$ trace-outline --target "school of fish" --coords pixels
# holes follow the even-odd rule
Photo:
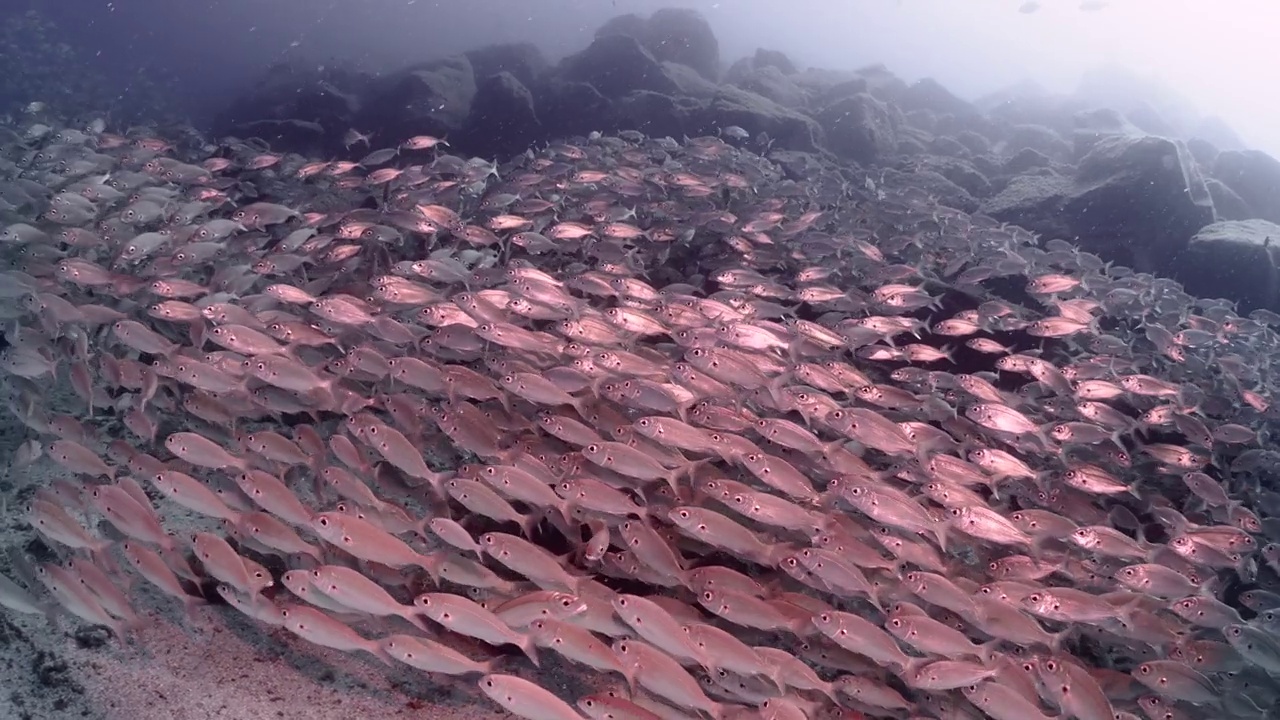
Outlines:
[[[638,133],[577,138],[497,164],[451,155],[445,141],[423,135],[355,161],[320,161],[269,152],[260,142],[27,122],[0,140],[0,313],[8,346],[0,354],[4,404],[30,432],[11,460],[11,477],[48,462],[59,472],[12,503],[61,561],[13,557],[11,577],[0,576],[0,606],[108,627],[122,645],[156,612],[241,613],[312,643],[474,683],[476,694],[522,718],[962,718],[1099,720],[1268,717],[1280,693],[1280,494],[1271,485],[1280,456],[1269,448],[1280,316],[1189,296],[1174,282],[1111,265],[1066,243],[942,206],[921,191],[821,170],[801,179],[719,137],[650,139]],[[548,664],[581,668],[583,695],[565,698],[538,681]]]

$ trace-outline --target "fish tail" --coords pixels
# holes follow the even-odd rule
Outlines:
[[[535,530],[542,519],[540,515],[534,512],[529,513],[521,516],[519,524],[526,538],[533,538]]]
[[[384,664],[390,667],[397,666],[396,660],[384,650],[379,642],[371,640],[368,645],[364,649]]]
[[[534,665],[534,666],[541,669],[540,659],[538,655],[536,646],[531,637],[525,636],[519,645],[522,650]]]
[[[196,609],[209,604],[204,598],[190,595],[186,595],[180,601],[183,606],[185,618],[193,625],[198,625],[198,618],[196,613]]]
[[[428,634],[432,633],[430,626],[416,614],[416,608],[407,608],[402,617],[413,625],[418,629]]]
[[[1050,635],[1049,646],[1052,651],[1056,653],[1060,651],[1063,644],[1071,635],[1073,631],[1073,627],[1068,627],[1063,630]]]
[[[1000,656],[1000,651],[998,647],[1000,643],[1000,639],[994,639],[979,646],[979,657],[983,664],[990,666],[995,659]]]

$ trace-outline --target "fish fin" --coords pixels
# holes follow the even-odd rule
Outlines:
[[[430,626],[415,613],[413,612],[406,612],[402,617],[416,628],[429,635],[434,634]]]
[[[999,645],[1001,641],[997,638],[984,643],[979,646],[980,651],[979,656],[984,665],[990,666],[996,658],[1000,656]]]
[[[442,554],[438,552],[427,555],[421,555],[417,565],[427,572],[437,587],[440,585],[440,567]]]
[[[1220,588],[1222,580],[1217,575],[1213,575],[1204,579],[1198,586],[1197,591],[1199,595],[1207,597],[1217,598],[1217,592]]]
[[[525,635],[519,646],[529,658],[536,668],[541,668],[540,659],[537,652],[536,646],[531,637]]]
[[[519,524],[525,537],[532,539],[534,535],[534,532],[543,518],[541,514],[537,512],[529,512],[528,514],[522,515]]]
[[[1074,627],[1070,626],[1061,631],[1050,635],[1049,648],[1055,653],[1060,652],[1063,643],[1071,637]]]

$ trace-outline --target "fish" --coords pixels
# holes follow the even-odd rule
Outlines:
[[[339,512],[323,512],[312,517],[310,527],[319,537],[339,547],[358,558],[378,562],[391,567],[418,567],[428,572],[434,578],[438,575],[439,557],[420,553],[398,538],[369,520]]]
[[[390,658],[386,655],[378,641],[365,638],[344,624],[317,609],[299,605],[292,605],[280,608],[280,616],[283,621],[283,627],[300,637],[316,644],[346,652],[362,651],[370,654],[386,664],[391,664]]]
[[[1280,497],[1268,489],[1277,315],[1194,296],[1169,277],[1134,271],[1088,251],[1088,236],[1068,242],[947,206],[908,172],[853,179],[834,157],[789,158],[740,128],[676,140],[629,130],[550,142],[498,162],[471,158],[439,137],[353,134],[334,157],[316,158],[254,140],[206,139],[190,128],[69,124],[54,106],[8,118],[0,140],[0,179],[4,404],[24,434],[13,467],[38,480],[44,461],[59,474],[28,489],[17,503],[42,541],[74,558],[64,567],[15,564],[0,604],[36,623],[56,605],[135,641],[153,594],[125,592],[140,576],[191,616],[209,585],[252,625],[284,628],[308,643],[495,685],[456,689],[526,715],[815,717],[843,710],[917,715],[1115,719],[1128,713],[1257,714],[1270,698],[1259,678],[1280,672],[1270,574],[1280,570]],[[545,647],[572,660],[564,695],[536,663]],[[618,674],[632,693],[579,687],[590,673]],[[410,625],[433,639],[377,629],[371,620]],[[1008,131],[994,126],[985,136],[998,160]],[[473,643],[522,648],[500,658]],[[67,379],[73,391],[55,404],[50,389]]]
[[[1221,701],[1220,691],[1207,677],[1180,662],[1165,660],[1153,660],[1141,664],[1132,671],[1133,677],[1154,691],[1171,699],[1183,701],[1199,705],[1209,704],[1216,705]]]
[[[424,632],[430,632],[429,628],[418,616],[418,609],[413,606],[399,603],[382,587],[359,572],[342,566],[324,565],[310,571],[311,582],[320,592],[347,608],[377,616],[393,615],[402,618]]]
[[[709,698],[701,688],[696,680],[674,660],[658,649],[640,640],[620,639],[613,643],[612,649],[635,680],[636,685],[650,691],[672,704],[690,709],[701,710],[717,720],[725,715],[725,707]]]
[[[518,716],[532,720],[580,720],[581,716],[572,706],[537,684],[516,676],[501,674],[487,674],[479,680],[479,687],[484,694],[510,712]]]
[[[516,632],[491,612],[465,597],[443,593],[423,593],[414,598],[414,604],[426,616],[450,630],[479,639],[494,645],[511,644],[520,648],[535,666],[540,665],[534,642],[528,635]]]
[[[568,659],[598,671],[619,673],[630,683],[634,682],[629,668],[621,664],[611,648],[600,640],[588,630],[568,622],[551,618],[538,618],[529,623],[529,632],[538,646],[552,649]]]

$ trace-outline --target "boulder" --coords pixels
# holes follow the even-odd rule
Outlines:
[[[1112,108],[1099,108],[1077,113],[1073,116],[1074,128],[1072,135],[1075,158],[1081,158],[1088,154],[1101,139],[1117,135],[1135,137],[1146,135],[1144,131],[1132,123],[1122,114]]]
[[[863,93],[838,100],[819,111],[815,117],[825,131],[830,149],[837,155],[864,164],[882,162],[897,152],[900,128],[902,121],[900,113],[893,107],[869,94]]]
[[[843,72],[812,68],[808,68],[788,77],[813,98],[811,104],[815,107],[822,107],[840,99],[868,91],[869,85],[867,80],[851,72]]]
[[[807,95],[792,79],[773,66],[766,66],[748,71],[733,84],[765,97],[787,108],[802,109],[807,103]]]
[[[375,132],[381,145],[386,146],[419,134],[427,134],[443,137],[460,134],[471,113],[471,103],[476,94],[476,79],[470,62],[465,55],[458,55],[414,66],[388,76],[372,84],[367,92],[365,106],[360,113],[357,127]]]
[[[542,126],[549,138],[563,138],[586,135],[594,131],[608,132],[620,128],[615,103],[590,84],[585,82],[571,82],[554,79],[542,86],[539,92],[540,103],[537,109]]]
[[[1071,131],[1071,113],[1082,108],[1071,106],[1063,98],[1051,95],[1043,88],[1030,82],[1009,87],[978,99],[974,105],[989,118],[1010,125],[1041,125],[1063,133]]]
[[[991,183],[985,175],[977,170],[969,161],[960,158],[936,155],[927,155],[911,159],[910,164],[917,169],[935,172],[961,188],[968,194],[978,198],[984,198],[993,194]]]
[[[992,148],[992,143],[987,137],[980,133],[972,130],[963,130],[955,135],[955,139],[971,152],[976,155],[984,154],[990,152]]]
[[[797,72],[797,68],[788,56],[780,51],[760,48],[754,53],[752,65],[755,69],[773,67],[785,75],[792,75]]]
[[[718,42],[707,20],[697,10],[680,8],[663,8],[653,13],[645,23],[642,37],[646,48],[659,60],[675,62],[692,68],[704,77],[711,80],[718,79],[720,72],[720,63]]]
[[[1215,160],[1212,175],[1234,191],[1249,205],[1252,217],[1280,223],[1280,162],[1265,153],[1258,151],[1227,150],[1220,153]]]
[[[661,62],[662,67],[667,76],[673,80],[679,89],[677,94],[700,99],[709,99],[715,96],[721,86],[703,77],[691,68],[682,64],[671,62]]]
[[[1252,217],[1252,212],[1246,202],[1233,190],[1215,178],[1207,178],[1205,182],[1214,206],[1216,220],[1245,220]]]
[[[530,43],[509,43],[491,45],[464,53],[472,65],[475,77],[480,80],[501,72],[508,72],[527,88],[533,88],[550,66],[537,46]]]
[[[1052,161],[1042,153],[1031,148],[1024,148],[1007,159],[1003,167],[1004,172],[1015,174],[1021,174],[1036,168],[1046,168],[1052,166]]]
[[[798,71],[796,67],[786,55],[778,51],[758,49],[753,55],[741,58],[734,62],[722,76],[722,82],[743,86],[743,81],[754,72],[766,68],[771,68],[786,76],[796,75]]]
[[[904,113],[903,116],[904,121],[908,126],[925,131],[930,134],[937,133],[939,124],[937,115],[933,111],[925,109],[918,109]]]
[[[356,125],[356,118],[363,105],[360,92],[369,79],[363,75],[338,68],[319,69],[285,64],[271,66],[249,91],[238,97],[213,119],[213,132],[217,135],[255,136],[264,139],[276,150],[319,155],[337,154],[343,150],[342,138],[347,130]]]
[[[1080,161],[1072,190],[1062,209],[1064,219],[1083,248],[1141,271],[1160,271],[1163,261],[1184,249],[1194,234],[1214,220],[1212,202],[1207,189],[1184,143],[1154,136],[1138,137],[1111,135],[1099,139],[1091,151]]]
[[[636,130],[652,137],[670,137],[677,138],[698,133],[699,112],[703,106],[698,100],[685,97],[674,97],[648,91],[636,91],[621,99],[616,104],[619,126],[623,129]]]
[[[1172,136],[1178,135],[1178,129],[1163,116],[1160,111],[1145,101],[1139,101],[1125,113],[1125,119],[1145,134]]]
[[[926,155],[929,151],[926,145],[926,141],[918,137],[912,136],[904,136],[899,139],[895,149],[894,154],[905,157],[912,157]]]
[[[963,115],[975,115],[979,113],[974,106],[956,96],[935,80],[931,78],[924,78],[906,87],[895,100],[904,111],[927,109],[938,115],[946,114]]]
[[[928,148],[931,153],[938,155],[950,156],[956,158],[967,158],[971,154],[967,148],[957,140],[949,136],[944,135],[933,138],[928,144]]]
[[[1187,146],[1193,157],[1198,164],[1205,168],[1213,168],[1219,153],[1219,148],[1209,141],[1202,138],[1193,138],[1187,141]]]
[[[619,98],[635,91],[643,90],[668,95],[678,94],[680,89],[676,81],[669,77],[661,64],[636,38],[621,34],[599,36],[584,50],[565,59],[560,66],[560,79],[588,83],[606,97]]]
[[[968,161],[973,167],[978,172],[991,183],[992,189],[990,194],[994,194],[1004,187],[1003,176],[1005,159],[992,153],[976,154]]]
[[[594,36],[596,39],[612,35],[625,35],[638,40],[644,40],[646,23],[644,18],[634,13],[629,13],[612,18],[604,23],[596,32]]]
[[[935,128],[934,132],[941,135],[956,136],[966,132],[972,132],[984,135],[992,133],[994,128],[989,120],[977,113],[971,111],[962,113],[943,113],[936,116]]]
[[[456,137],[459,144],[479,156],[490,158],[506,158],[523,152],[543,136],[544,132],[534,106],[533,95],[513,73],[503,71],[486,78],[479,83],[464,130]]]
[[[879,99],[887,101],[894,101],[907,90],[907,83],[893,73],[884,64],[876,64],[858,69],[855,74],[867,83],[867,92]]]
[[[1277,267],[1280,238],[1280,225],[1259,219],[1239,221],[1219,221],[1206,226],[1193,235],[1186,247],[1174,257],[1171,263],[1172,275],[1182,283],[1187,292],[1200,297],[1222,297],[1236,302],[1242,314],[1257,308],[1276,310],[1280,305],[1280,285]]]
[[[995,195],[982,202],[980,212],[1002,222],[1014,223],[1047,237],[1074,237],[1061,212],[1072,189],[1071,179],[1052,173],[1042,175],[1022,175],[1014,177]]]
[[[942,204],[969,213],[977,212],[981,204],[963,188],[952,182],[941,174],[930,169],[915,168],[905,174],[891,169],[883,171],[884,184],[889,187],[910,187],[922,190]]]
[[[1192,137],[1200,138],[1223,150],[1244,150],[1246,147],[1234,130],[1219,117],[1215,116],[1209,116],[1202,119],[1191,128]]]
[[[823,130],[813,118],[782,106],[762,96],[731,85],[722,86],[703,112],[704,118],[699,134],[713,134],[719,129],[729,125],[737,125],[753,136],[763,132],[771,138],[775,147],[789,150],[816,151],[822,146]]]
[[[1005,142],[1002,146],[1002,151],[1006,154],[1013,155],[1024,149],[1031,149],[1052,159],[1061,160],[1067,159],[1072,154],[1071,145],[1052,129],[1042,125],[1024,124],[1012,127]]]

